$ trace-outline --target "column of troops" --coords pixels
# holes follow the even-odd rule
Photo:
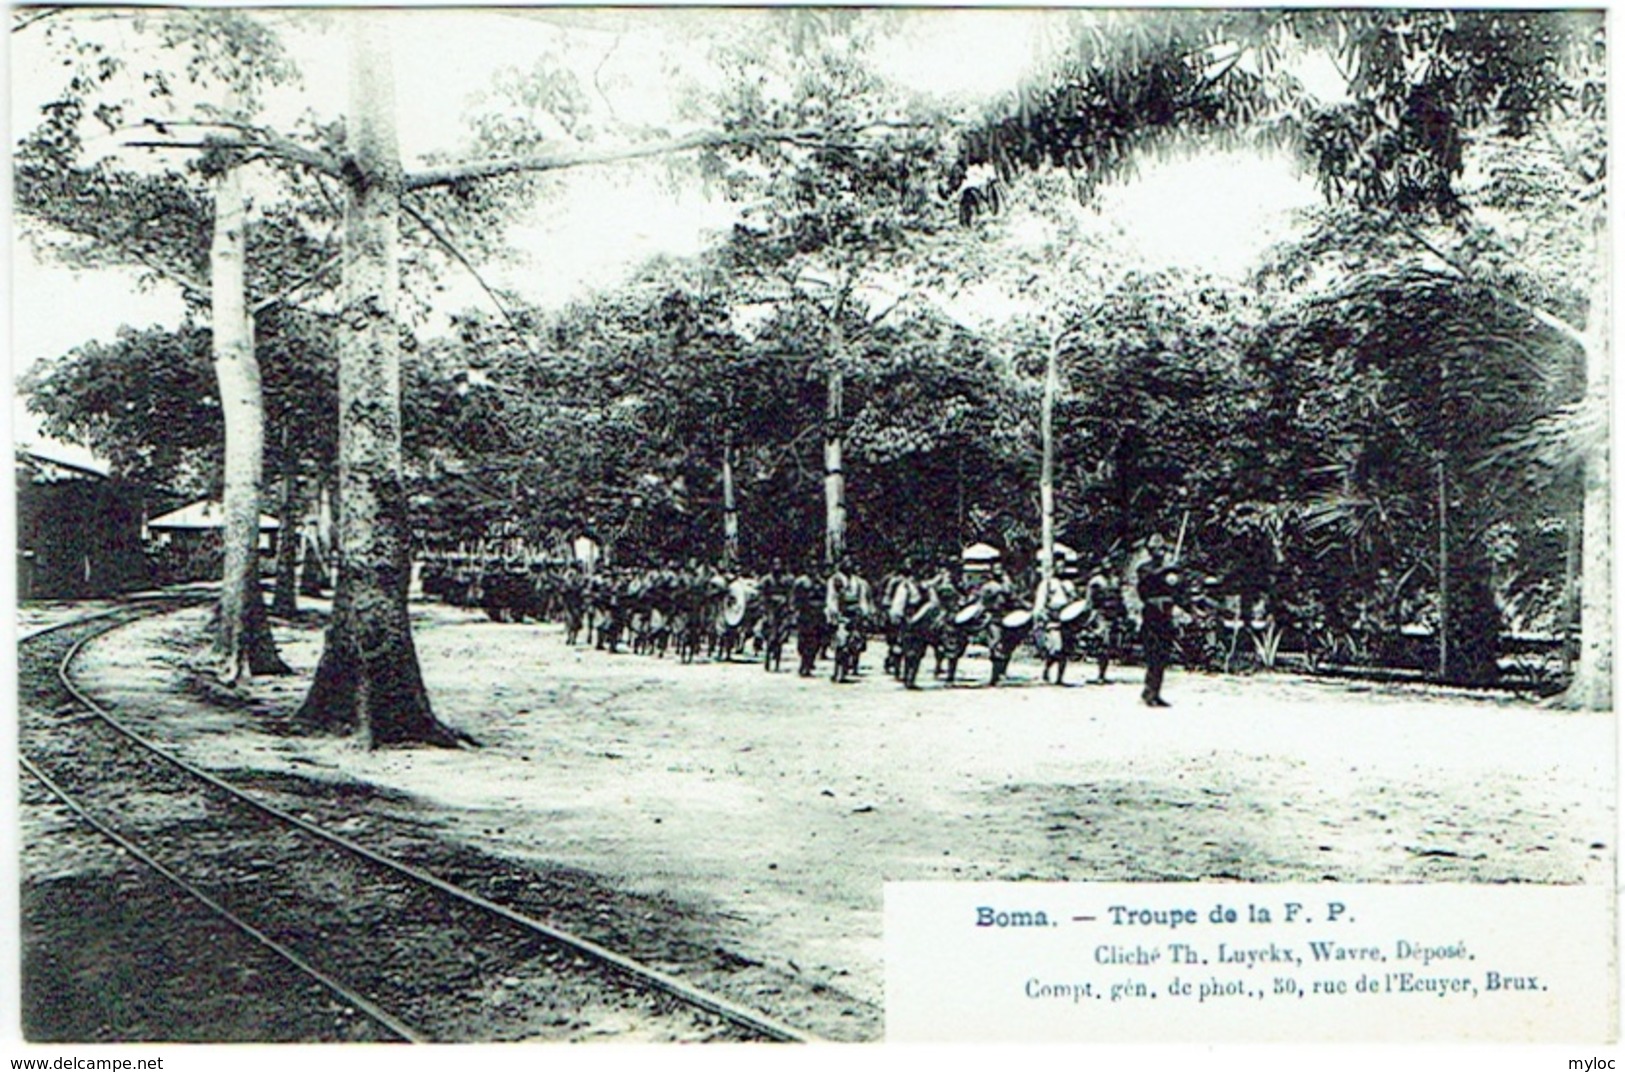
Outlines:
[[[827,660],[833,682],[853,681],[871,641],[884,641],[884,670],[912,690],[928,653],[934,657],[934,676],[953,685],[961,659],[973,642],[984,644],[991,666],[989,685],[1003,681],[1012,658],[1027,645],[1043,663],[1043,681],[1063,684],[1069,663],[1093,661],[1099,682],[1137,634],[1153,655],[1144,631],[1160,608],[1136,598],[1132,617],[1121,577],[1104,558],[1086,573],[1062,567],[1026,597],[998,565],[970,577],[948,567],[930,568],[917,558],[873,585],[848,558],[829,570],[789,569],[777,558],[755,576],[691,560],[647,567],[586,567],[574,562],[432,553],[424,557],[423,594],[455,605],[481,608],[495,621],[562,622],[567,644],[696,661],[758,660],[769,673],[780,670],[786,647],[794,638],[800,677],[814,676],[819,660]],[[1142,569],[1138,589],[1144,595],[1147,579]]]

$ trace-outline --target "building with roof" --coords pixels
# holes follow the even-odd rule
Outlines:
[[[222,542],[225,519],[222,504],[215,500],[198,500],[150,520],[145,524],[149,547],[160,563],[162,577],[169,582],[219,578],[221,572]],[[261,514],[259,526],[259,547],[263,571],[274,568],[280,524],[276,518]]]
[[[143,497],[139,489],[89,466],[26,449],[16,451],[17,587],[19,600],[77,598],[109,595],[144,587],[151,583],[151,573],[142,540]]]

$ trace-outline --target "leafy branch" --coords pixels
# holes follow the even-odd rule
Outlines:
[[[466,270],[489,298],[513,330],[515,336],[534,356],[536,352],[530,341],[529,334],[524,329],[497,293],[486,281],[476,267],[454,242],[439,229],[418,209],[403,199],[400,204],[402,210],[424,229],[426,233]]]
[[[1410,241],[1436,258],[1461,280],[1483,288],[1500,300],[1521,311],[1584,350],[1588,347],[1585,333],[1551,312],[1529,302],[1482,278],[1450,255],[1409,224],[1400,224],[1397,230]]]

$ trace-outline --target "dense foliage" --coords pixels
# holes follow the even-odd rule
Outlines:
[[[649,262],[627,283],[560,310],[536,310],[480,281],[491,301],[405,353],[403,400],[413,522],[420,541],[442,546],[517,539],[554,553],[586,531],[623,563],[722,555],[725,468],[739,506],[741,559],[748,569],[776,556],[809,565],[827,554],[831,458],[839,462],[845,546],[875,573],[915,555],[942,562],[973,540],[998,544],[1021,569],[1037,554],[1039,414],[1046,354],[1059,355],[1055,481],[1057,536],[1088,556],[1128,560],[1152,533],[1176,542],[1207,596],[1313,650],[1356,661],[1417,661],[1391,644],[1408,630],[1438,636],[1436,672],[1459,681],[1493,679],[1501,632],[1563,633],[1573,618],[1583,476],[1607,429],[1594,407],[1599,268],[1592,254],[1604,197],[1601,23],[1578,13],[1368,11],[1076,13],[1065,53],[1025,86],[968,114],[912,98],[877,74],[870,50],[884,18],[811,12],[760,21],[714,43],[716,79],[693,94],[692,109],[729,136],[709,144],[693,166],[704,183],[740,204],[739,224],[701,258]],[[1148,266],[1110,245],[1071,240],[1069,257],[1025,261],[1006,222],[1013,205],[1092,196],[1170,144],[1289,147],[1315,176],[1328,207],[1245,281]],[[219,418],[208,411],[205,332],[133,332],[41,366],[24,385],[55,431],[107,451],[122,473],[159,482],[196,481]],[[18,150],[18,203],[68,259],[89,264],[136,204],[144,243],[116,257],[173,278],[201,273],[197,220],[208,211],[190,175],[66,167],[86,118],[83,101],[114,60],[87,53],[79,87]],[[412,191],[404,203],[408,282],[504,256],[503,224],[551,181],[518,171]],[[287,313],[262,325],[271,449],[332,468],[332,349],[320,318]],[[472,126],[472,156],[542,153],[561,139],[592,146],[614,125],[560,60],[504,74]],[[294,286],[326,250],[321,181],[280,160],[296,188],[257,221],[249,245],[256,294]],[[1306,51],[1328,55],[1347,83],[1341,100],[1317,101],[1291,71]],[[959,288],[1000,286],[1029,306],[1001,319],[963,317]],[[338,132],[316,129],[313,145],[331,150]]]

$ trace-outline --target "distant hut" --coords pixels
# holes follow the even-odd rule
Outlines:
[[[151,579],[141,537],[142,497],[139,489],[89,466],[57,459],[25,448],[16,452],[17,494],[17,579],[19,600],[100,597],[147,586]]]
[[[222,568],[222,535],[224,527],[224,512],[219,501],[199,500],[149,521],[146,526],[153,547],[163,565],[164,578],[169,581],[198,580],[218,577]],[[280,523],[276,518],[261,514],[258,547],[260,552],[262,573],[274,567]]]

